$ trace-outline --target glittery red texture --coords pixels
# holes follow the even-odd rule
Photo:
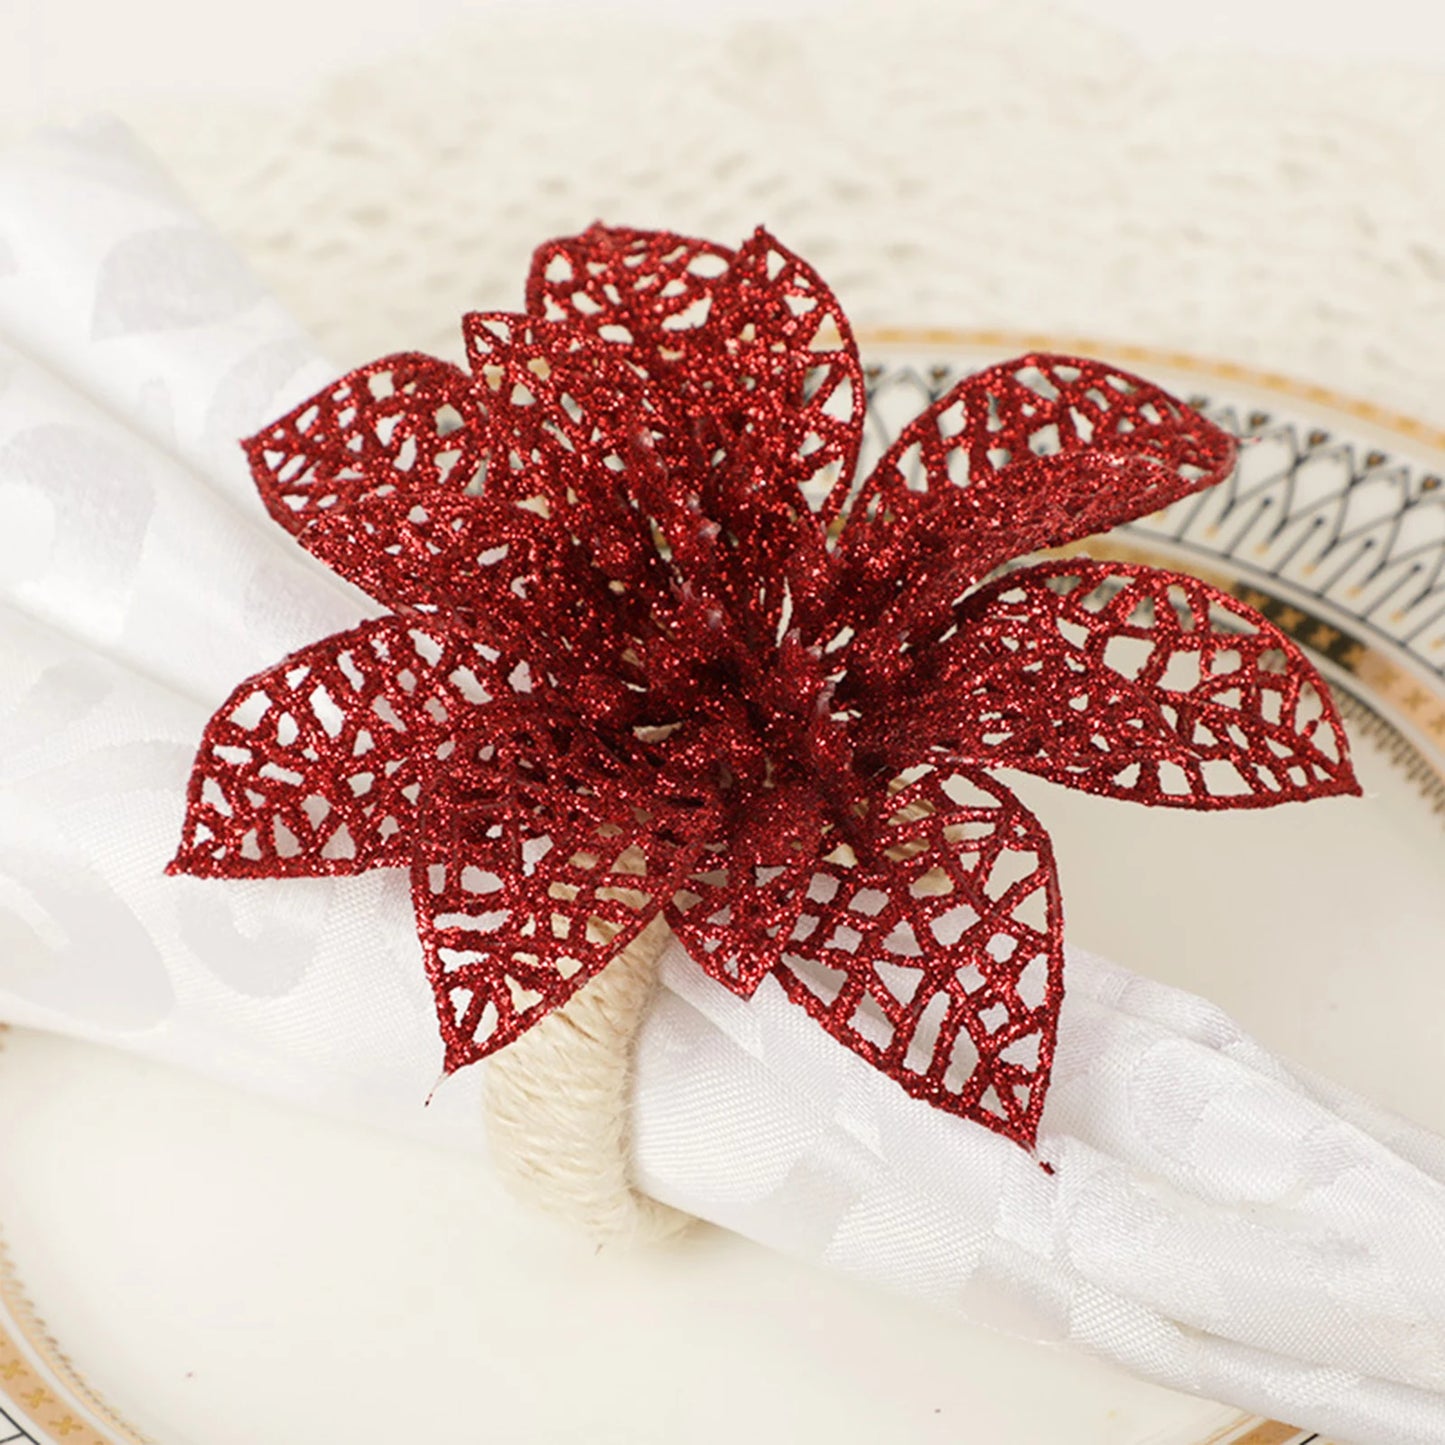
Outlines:
[[[701,968],[745,996],[769,974],[828,1031],[920,1098],[1032,1145],[1045,1096],[1063,984],[1061,906],[1044,828],[987,769],[1010,766],[1108,796],[1193,808],[1244,807],[1357,791],[1329,692],[1297,649],[1263,618],[1195,578],[1092,560],[1052,561],[984,580],[1005,562],[1127,521],[1224,478],[1235,458],[1229,437],[1156,386],[1095,361],[1033,354],[966,379],[907,427],[868,478],[854,481],[866,399],[856,348],[839,304],[809,266],[761,231],[736,251],[668,234],[596,228],[540,249],[527,287],[528,314],[466,317],[467,371],[418,354],[390,356],[346,376],[246,444],[256,481],[275,520],[392,613],[299,651],[240,687],[207,726],[174,872],[275,878],[407,865],[450,1071],[505,1045],[576,991],[660,911]]]

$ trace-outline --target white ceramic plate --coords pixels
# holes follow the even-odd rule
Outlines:
[[[677,1249],[638,1257],[599,1254],[506,1201],[478,1163],[347,1124],[306,1116],[107,1051],[17,1031],[0,1060],[0,1439],[82,1445],[150,1439],[162,1445],[411,1445],[415,1442],[752,1442],[985,1441],[993,1445],[1290,1445],[1319,1437],[1143,1385],[1106,1366],[996,1336],[705,1230]],[[1367,798],[1232,816],[1137,810],[1023,780],[1017,785],[1055,837],[1075,941],[1217,1000],[1276,1050],[1445,1131],[1445,1037],[1438,972],[1445,921],[1440,817],[1445,776],[1445,436],[1415,422],[1242,369],[1097,345],[1002,336],[891,333],[870,338],[873,447],[968,367],[1037,346],[1105,356],[1162,381],[1234,429],[1260,436],[1233,482],[1087,548],[1199,572],[1257,605],[1316,655],[1345,705]]]

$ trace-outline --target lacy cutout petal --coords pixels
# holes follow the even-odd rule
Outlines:
[[[964,379],[905,427],[866,480],[852,504],[842,543],[853,585],[868,593],[860,617],[902,598],[916,615],[930,585],[946,604],[1001,563],[1047,546],[1061,545],[1132,520],[1224,479],[1235,464],[1234,439],[1155,384],[1099,361],[1033,353],[993,366]]]
[[[846,493],[860,447],[866,398],[857,348],[846,316],[830,289],[809,265],[760,228],[737,252],[671,233],[594,227],[581,235],[548,243],[535,254],[527,291],[529,311],[614,342],[649,373],[682,395],[694,422],[704,421],[731,444],[749,436],[754,454],[767,463],[746,481],[775,490],[778,497],[792,502],[800,491],[813,509]]]
[[[569,651],[584,656],[591,671],[624,674],[636,682],[658,635],[687,635],[710,618],[733,650],[748,654],[775,645],[785,617],[804,627],[829,577],[823,527],[790,484],[780,487],[753,446],[728,447],[675,395],[648,381],[620,347],[530,316],[476,313],[463,321],[469,354],[486,406],[487,493],[504,514],[489,526],[488,538],[503,541],[511,529],[505,514],[521,509],[544,519],[551,555],[524,548],[492,569],[511,588],[488,607],[491,636],[507,618],[508,635],[530,634],[559,666]],[[578,627],[591,627],[590,637],[574,637]]]
[[[833,1035],[914,1095],[1032,1148],[1047,1087],[1063,983],[1062,915],[1051,845],[1041,825],[1006,788],[972,769],[923,767],[869,790],[854,842],[835,830],[807,888],[806,902],[776,972],[785,990]]]
[[[669,612],[678,579],[665,554],[656,546],[653,528],[683,504],[664,469],[657,447],[671,429],[671,419],[654,406],[643,376],[613,346],[533,317],[507,313],[469,313],[462,322],[467,351],[485,411],[487,527],[490,616],[506,619],[508,636],[527,639],[533,657],[545,655],[555,670],[575,683],[579,665],[590,672],[637,677],[625,654]]]
[[[429,772],[444,765],[454,729],[471,730],[488,699],[507,688],[487,654],[469,639],[386,616],[299,650],[236,689],[207,724],[190,780],[182,846],[168,871],[203,876],[308,876],[356,873],[372,867],[407,865],[413,850],[418,792]]]
[[[598,223],[579,235],[553,239],[535,251],[526,287],[526,309],[533,315],[597,337],[625,349],[650,375],[669,370],[688,352],[695,333],[706,326],[711,312],[714,285],[734,260],[732,249],[670,232],[607,227]]]
[[[711,839],[682,887],[665,909],[669,925],[692,959],[712,977],[745,998],[753,994],[764,977],[777,966],[806,904],[806,891],[814,874],[826,823],[820,799],[811,790],[797,785],[774,789],[757,800],[744,817]]]
[[[851,485],[861,441],[867,402],[862,370],[852,329],[837,298],[812,268],[761,227],[739,250],[727,280],[729,295],[721,308],[731,320],[725,339],[734,388],[751,401],[749,430],[767,440],[763,453],[824,517],[835,516]]]
[[[1076,559],[1020,569],[975,592],[958,610],[958,633],[940,648],[935,673],[925,682],[917,732],[961,759],[985,767],[1018,767],[1076,788],[1145,803],[1194,808],[1245,808],[1360,791],[1349,761],[1347,739],[1328,688],[1298,646],[1254,610],[1198,579],[1141,566]]]
[[[523,703],[495,708],[484,720],[485,730],[465,740],[423,796],[421,834],[413,866],[413,898],[428,976],[435,995],[448,1073],[501,1048],[574,994],[641,931],[683,882],[716,818],[709,794],[642,745],[624,750],[603,744],[571,720]]]
[[[419,353],[390,355],[352,372],[243,443],[256,484],[271,516],[332,568],[389,607],[425,603],[454,589],[451,574],[455,551],[448,530],[452,518],[466,514],[484,458],[479,407],[471,379],[456,367]]]

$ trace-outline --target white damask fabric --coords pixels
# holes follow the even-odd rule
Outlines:
[[[313,564],[262,514],[234,442],[334,376],[298,328],[122,132],[104,126],[37,140],[0,160],[0,996],[0,1017],[146,1052],[254,1088],[480,1148],[479,1067],[448,1081],[425,1110],[441,1059],[403,877],[383,871],[352,880],[218,883],[162,876],[177,836],[193,748],[210,711],[239,678],[367,611],[365,600]],[[883,1281],[1000,1326],[1094,1350],[1149,1378],[1373,1445],[1425,1445],[1445,1439],[1445,1144],[1278,1063],[1208,1004],[1072,950],[1056,1072],[1040,1140],[1051,1174],[1007,1141],[915,1102],[815,1027],[769,982],[746,1004],[712,983],[673,949],[640,1041],[634,1100],[635,1170],[653,1196],[785,1250]]]
[[[0,168],[0,570],[4,798],[0,834],[4,861],[0,1017],[128,1046],[329,1108],[387,1118],[476,1147],[480,1078],[457,1077],[420,1111],[440,1072],[433,1007],[417,968],[406,880],[388,873],[277,890],[245,884],[225,892],[160,872],[174,848],[183,785],[205,720],[238,680],[324,633],[352,624],[372,605],[306,556],[264,515],[236,441],[335,375],[229,248],[197,221],[166,178],[116,127],[42,138],[9,154]]]

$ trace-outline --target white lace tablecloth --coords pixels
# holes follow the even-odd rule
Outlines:
[[[826,274],[857,323],[1020,328],[1185,349],[1289,373],[1426,416],[1439,410],[1445,311],[1445,91],[1432,71],[1184,52],[1161,63],[1111,29],[1036,0],[903,1],[819,9],[776,21],[539,5],[488,9],[478,23],[399,54],[287,108],[247,108],[234,101],[137,110],[127,117],[338,363],[358,362],[402,345],[454,353],[457,314],[470,307],[515,305],[532,245],[595,218],[731,238],[763,221]]]

